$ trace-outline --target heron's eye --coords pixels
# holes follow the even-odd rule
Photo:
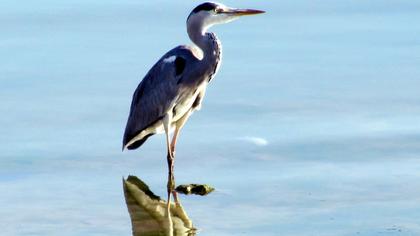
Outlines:
[[[222,12],[222,9],[220,8],[215,8],[214,10],[214,14],[215,12],[217,14]]]

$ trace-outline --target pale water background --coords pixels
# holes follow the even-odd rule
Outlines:
[[[223,43],[224,60],[220,72],[209,87],[202,111],[194,114],[182,132],[177,152],[176,175],[178,183],[209,183],[218,189],[207,197],[182,197],[184,206],[202,235],[317,235],[420,235],[420,2],[408,0],[394,1],[334,1],[330,0],[302,1],[233,1],[223,1],[229,5],[267,10],[267,14],[243,19],[214,29]],[[164,196],[166,183],[164,136],[154,136],[138,151],[121,153],[121,140],[133,91],[147,71],[161,55],[178,44],[189,43],[185,30],[185,18],[198,1],[51,1],[8,1],[1,2],[0,13],[0,220],[1,235],[48,235],[73,236],[81,235],[130,235],[131,227],[122,192],[122,177],[132,173],[145,180],[157,194]]]

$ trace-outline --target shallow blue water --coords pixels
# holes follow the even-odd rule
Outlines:
[[[259,2],[247,1],[224,1],[227,5],[267,10],[265,15],[241,19],[236,22],[213,28],[223,43],[224,58],[221,70],[209,88],[201,111],[194,114],[182,132],[177,152],[176,173],[178,183],[209,183],[218,190],[206,198],[193,197],[183,198],[184,206],[202,235],[420,235],[420,99],[419,95],[420,81],[420,3],[413,1],[386,2],[380,1],[273,1]],[[129,235],[131,228],[122,193],[121,178],[133,173],[145,180],[157,194],[164,196],[166,175],[164,136],[154,136],[138,151],[121,153],[121,140],[133,91],[146,72],[160,56],[176,45],[189,43],[185,30],[185,19],[197,1],[73,1],[65,3],[45,0],[21,3],[7,0],[0,9],[0,123],[1,127],[0,140],[0,226],[4,235]]]

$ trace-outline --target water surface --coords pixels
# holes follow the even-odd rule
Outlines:
[[[194,114],[182,132],[177,152],[176,173],[178,183],[209,183],[218,190],[207,197],[190,197],[182,199],[185,208],[202,235],[420,235],[420,158],[420,79],[420,3],[405,0],[396,2],[370,1],[247,1],[224,1],[228,5],[267,10],[265,15],[246,18],[214,29],[223,43],[223,66],[209,88],[201,111]],[[121,153],[121,140],[133,91],[146,72],[160,56],[176,45],[189,43],[185,30],[185,19],[197,1],[82,1],[60,2],[45,0],[25,3],[5,1],[0,10],[0,114],[0,167],[0,225],[3,235],[130,235],[130,220],[124,203],[121,181],[123,176],[134,174],[145,180],[158,195],[165,196],[166,167],[164,136],[154,136],[138,151]]]

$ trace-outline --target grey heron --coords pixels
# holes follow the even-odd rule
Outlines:
[[[227,23],[241,16],[259,14],[265,12],[260,10],[231,8],[219,3],[206,2],[194,8],[187,19],[187,33],[194,45],[188,46],[184,45],[176,47],[168,52],[153,66],[140,83],[134,93],[123,139],[123,149],[135,149],[141,146],[152,134],[165,133],[166,137],[168,172],[168,203],[169,205],[171,193],[177,203],[176,191],[174,193],[174,185],[173,168],[176,142],[181,129],[193,111],[199,110],[208,84],[215,75],[219,68],[222,54],[221,49],[221,43],[214,33],[207,31],[212,25]],[[174,130],[172,140],[169,133]]]

